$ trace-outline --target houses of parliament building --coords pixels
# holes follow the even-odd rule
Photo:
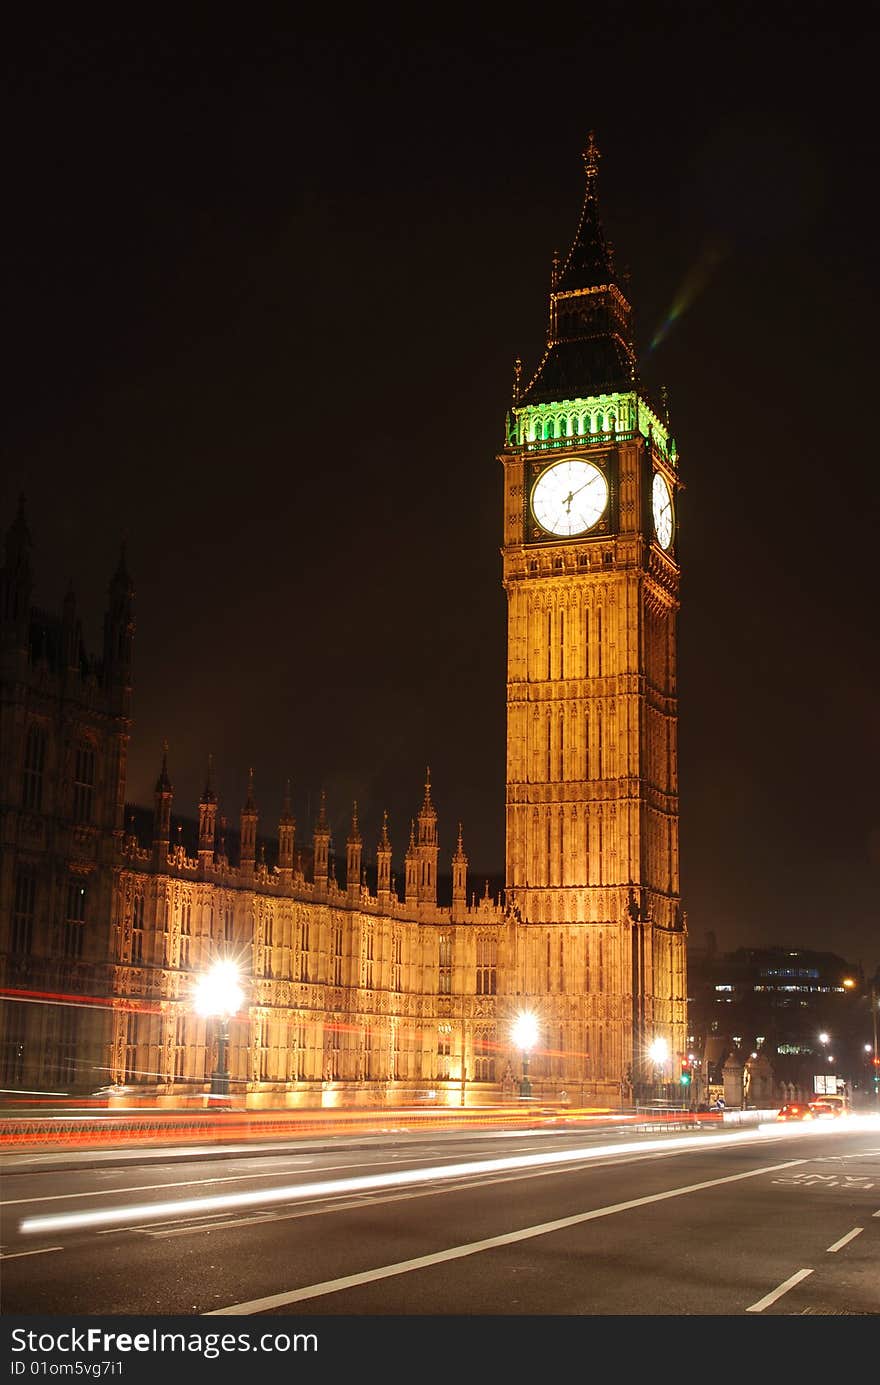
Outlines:
[[[126,816],[126,756],[131,730],[134,594],[124,555],[110,580],[101,654],[86,652],[72,592],[58,614],[34,609],[30,530],[24,503],[8,529],[0,595],[0,1089],[79,1094],[115,1084],[145,1102],[172,1105],[205,1101],[217,1043],[213,1025],[192,1004],[196,980],[217,958],[232,957],[240,968],[244,998],[228,1029],[231,1099],[250,1108],[410,1102],[428,1091],[439,1104],[483,1104],[517,1093],[523,1059],[511,1033],[517,1012],[532,1011],[539,1025],[528,1072],[535,1097],[610,1104],[633,1101],[652,1077],[651,1040],[662,1037],[673,1057],[686,1048],[686,927],[679,896],[676,675],[678,458],[663,405],[651,402],[640,381],[629,302],[603,231],[598,202],[599,153],[591,136],[584,154],[585,196],[572,246],[552,267],[547,348],[529,379],[518,365],[500,453],[503,578],[508,613],[505,885],[498,899],[469,893],[463,829],[443,859],[429,772],[410,832],[401,891],[393,874],[390,824],[365,848],[353,806],[341,882],[332,863],[326,803],[309,824],[295,823],[287,797],[268,856],[257,850],[258,806],[252,775],[231,860],[210,768],[198,808],[198,844],[172,840],[173,760],[158,765],[150,841],[140,840]],[[451,870],[451,903],[439,903],[437,878]]]

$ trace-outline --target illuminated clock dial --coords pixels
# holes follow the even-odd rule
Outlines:
[[[669,548],[672,539],[673,527],[673,511],[672,500],[669,488],[663,476],[658,472],[654,474],[652,492],[652,507],[654,524],[657,541],[664,550]]]
[[[565,537],[581,534],[593,527],[606,510],[609,494],[607,480],[601,471],[593,464],[579,458],[559,462],[545,469],[538,478],[532,490],[531,507],[535,520],[546,532]]]

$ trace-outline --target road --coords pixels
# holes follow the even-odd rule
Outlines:
[[[2,1191],[2,1310],[7,1315],[208,1315],[270,1318],[281,1315],[687,1315],[740,1316],[874,1314],[880,1312],[880,1122],[656,1134],[621,1127],[591,1131],[556,1129],[380,1135],[256,1149],[67,1154],[55,1167],[47,1155],[7,1159]]]

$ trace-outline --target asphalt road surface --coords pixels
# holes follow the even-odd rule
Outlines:
[[[682,1316],[864,1315],[880,1313],[880,1122],[638,1135],[627,1129],[394,1134],[247,1150],[151,1151],[12,1157],[5,1162],[2,1189],[1,1311],[8,1315],[218,1315],[222,1318],[334,1315],[645,1315]]]

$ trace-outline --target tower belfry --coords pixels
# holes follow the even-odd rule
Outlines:
[[[508,598],[506,855],[507,897],[525,924],[602,930],[603,987],[607,989],[609,956],[621,1008],[618,1064],[638,1068],[653,1029],[661,1028],[673,1052],[685,1045],[685,939],[679,896],[676,647],[679,580],[675,502],[680,486],[677,451],[664,410],[642,387],[633,340],[631,307],[602,227],[598,195],[599,150],[591,133],[584,153],[585,195],[571,249],[553,265],[547,349],[507,415],[507,443],[499,458],[504,470],[503,582]],[[557,956],[547,934],[547,957]]]

